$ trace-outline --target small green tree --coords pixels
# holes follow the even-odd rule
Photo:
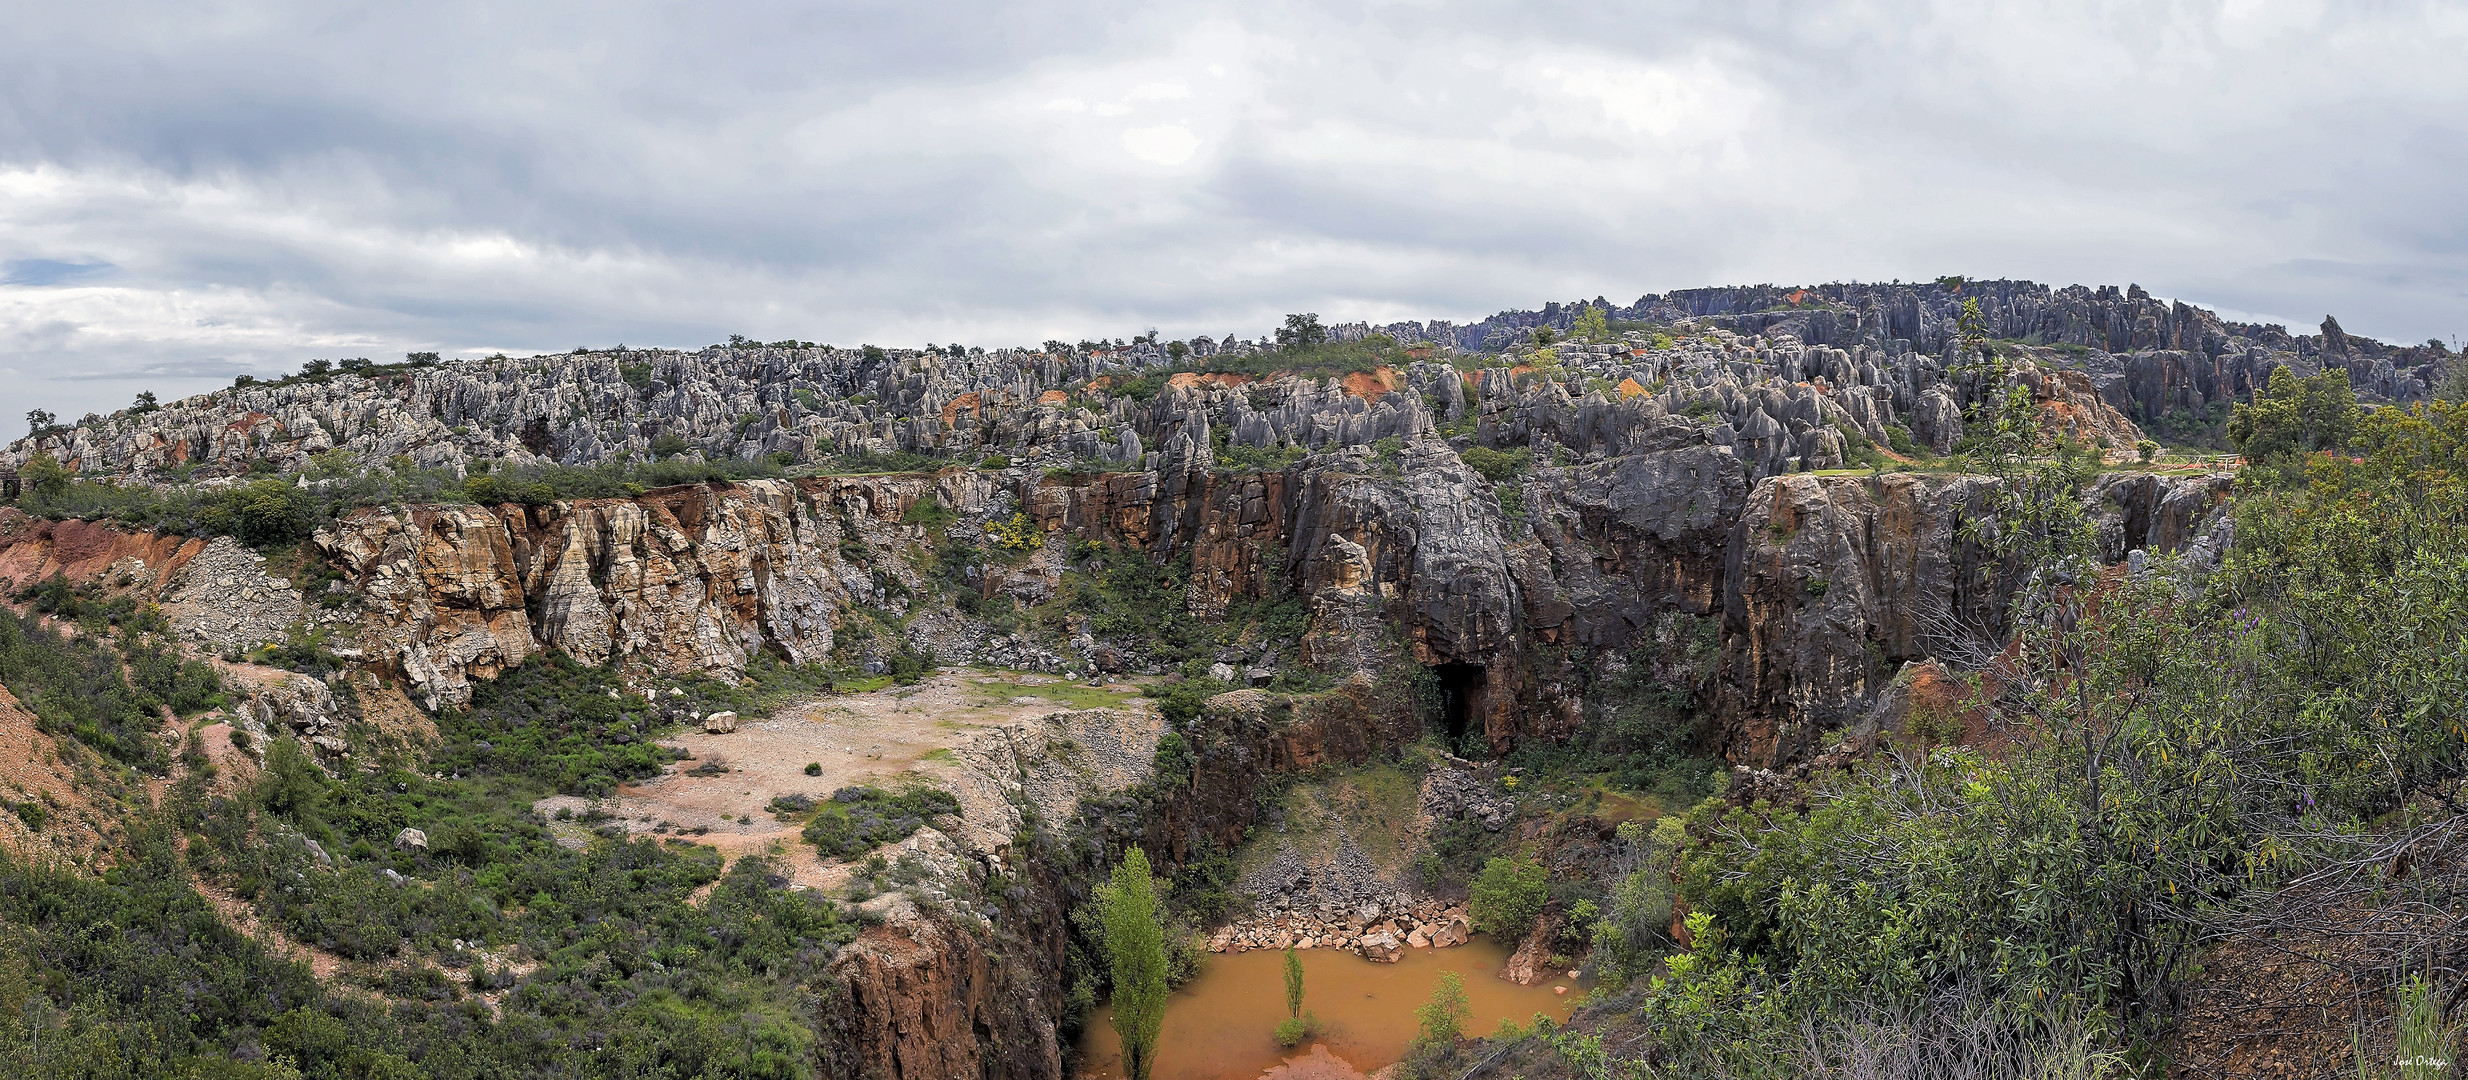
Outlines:
[[[1328,333],[1316,313],[1301,313],[1286,315],[1284,325],[1275,332],[1275,340],[1279,348],[1290,351],[1324,344],[1328,339]]]
[[[1523,936],[1542,912],[1549,899],[1549,870],[1528,854],[1512,858],[1491,858],[1471,885],[1470,914],[1476,929],[1504,943]]]
[[[1304,971],[1296,950],[1290,945],[1285,949],[1283,967],[1286,998],[1290,1016],[1299,1018],[1304,997]]]
[[[1167,996],[1167,965],[1162,921],[1150,864],[1143,850],[1134,846],[1114,870],[1109,884],[1103,887],[1099,897],[1112,979],[1113,1025],[1121,1041],[1127,1080],[1149,1080]]]
[[[35,454],[26,462],[21,474],[27,490],[46,499],[57,498],[65,494],[69,488],[70,478],[68,471],[48,452]]]
[[[2300,378],[2284,367],[2273,370],[2267,388],[2251,403],[2237,403],[2225,431],[2251,464],[2297,477],[2291,467],[2306,454],[2346,447],[2356,435],[2362,414],[2345,370],[2335,369]]]
[[[1443,971],[1439,977],[1427,1002],[1415,1010],[1420,1027],[1419,1043],[1429,1045],[1453,1043],[1462,1037],[1462,1025],[1472,1012],[1460,975],[1452,971]]]
[[[311,815],[324,797],[328,786],[324,777],[294,739],[277,739],[268,740],[265,766],[250,791],[251,798],[262,808],[281,817],[297,822]]]
[[[1686,832],[1681,816],[1673,815],[1659,819],[1650,833],[1639,821],[1624,822],[1615,831],[1623,850],[1618,864],[1627,868],[1614,886],[1607,908],[1590,924],[1593,952],[1589,963],[1603,983],[1615,989],[1652,970],[1673,944],[1670,932],[1675,896],[1671,873],[1674,855],[1686,846]]]
[[[2139,462],[2147,465],[2156,459],[2162,449],[2159,443],[2146,439],[2135,442],[2135,448]]]
[[[1607,319],[1602,308],[1589,303],[1581,307],[1572,324],[1572,337],[1585,341],[1603,341],[1611,337]]]
[[[260,548],[293,542],[306,536],[310,526],[308,509],[296,495],[293,487],[279,480],[269,479],[257,481],[231,495],[229,505],[230,529],[245,544]]]

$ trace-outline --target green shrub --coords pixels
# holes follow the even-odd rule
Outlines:
[[[1509,858],[1491,858],[1472,883],[1469,910],[1475,929],[1505,944],[1521,939],[1542,913],[1549,900],[1550,870],[1528,854]]]
[[[1236,689],[1232,684],[1212,679],[1187,679],[1150,689],[1147,695],[1158,702],[1161,714],[1171,723],[1179,726],[1188,724],[1198,717],[1208,698]]]
[[[449,746],[440,752],[440,761],[457,772],[526,777],[564,793],[593,796],[606,794],[622,781],[657,776],[675,755],[652,741],[669,726],[643,697],[624,692],[619,678],[610,670],[585,667],[553,651],[475,687],[471,706],[441,712],[438,727],[449,736]]]
[[[1465,464],[1498,485],[1529,471],[1532,465],[1532,450],[1526,446],[1505,451],[1475,445],[1459,455]]]
[[[1885,426],[1889,447],[1896,453],[1907,457],[1914,455],[1917,451],[1916,443],[1908,427],[1898,423],[1890,423]]]
[[[827,462],[825,471],[835,474],[867,474],[931,472],[943,464],[941,460],[928,455],[905,451],[887,453],[874,453],[870,452],[841,455]]]
[[[1294,1015],[1280,1021],[1274,1031],[1274,1039],[1281,1048],[1292,1049],[1315,1034],[1318,1029],[1315,1015]]]
[[[916,685],[937,670],[937,662],[932,653],[921,648],[909,647],[894,653],[887,660],[888,673],[898,685]]]
[[[1403,445],[1402,437],[1391,435],[1374,441],[1371,445],[1375,464],[1381,471],[1393,476],[1398,472]]]
[[[1461,978],[1455,971],[1443,971],[1436,981],[1430,998],[1415,1010],[1419,1028],[1417,1043],[1426,1046],[1453,1044],[1462,1038],[1462,1025],[1472,1012]]]
[[[930,538],[937,538],[958,519],[957,513],[942,504],[934,493],[928,491],[902,513],[901,523],[917,526],[925,530]]]
[[[921,785],[896,793],[872,786],[853,786],[840,788],[827,803],[823,803],[801,832],[804,840],[815,845],[824,858],[851,860],[885,844],[909,837],[936,816],[959,813],[958,799],[948,792]]]

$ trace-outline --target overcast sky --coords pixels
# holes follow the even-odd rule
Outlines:
[[[2238,315],[2311,326],[2325,314],[2386,341],[2468,334],[2468,5],[2400,2],[1495,3],[709,3],[139,3],[11,4],[0,20],[0,400],[72,415],[124,405],[138,389],[180,396],[320,357],[555,351],[578,345],[702,345],[735,334],[841,343],[997,345],[1139,333],[1259,335],[1287,310],[1331,319],[1472,318],[1561,299],[1721,284],[1998,276],[2144,287]]]

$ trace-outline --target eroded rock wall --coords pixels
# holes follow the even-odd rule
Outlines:
[[[1765,768],[1814,751],[1818,735],[1856,721],[1906,663],[1934,658],[1973,668],[1999,652],[2009,636],[2007,608],[2024,568],[1993,556],[1974,535],[1996,481],[1982,477],[1891,474],[1876,478],[1794,476],[1769,478],[1750,493],[1729,539],[1722,605],[1723,652],[1714,709],[1723,726],[1725,751],[1733,760]],[[2229,477],[2116,474],[2098,479],[2082,496],[2105,563],[2125,562],[2131,552],[2211,556],[2230,485]]]
[[[1729,755],[1765,763],[1802,751],[1802,736],[1847,722],[1904,662],[1932,657],[1974,663],[1999,647],[2012,576],[1967,537],[1991,479],[1950,475],[1776,476],[1755,481],[1733,446],[1702,442],[1590,463],[1542,468],[1494,486],[1444,442],[1425,436],[1384,460],[1363,449],[1313,456],[1279,472],[1195,470],[1055,476],[977,471],[694,486],[628,498],[525,507],[434,507],[360,512],[318,535],[363,605],[359,655],[399,675],[429,707],[467,700],[473,684],[548,648],[590,664],[618,661],[733,678],[762,649],[802,664],[831,656],[838,626],[853,612],[904,613],[947,584],[925,580],[904,552],[931,539],[906,514],[927,494],[954,513],[953,537],[1019,513],[1056,540],[1035,559],[995,566],[962,587],[1035,599],[1051,594],[1069,564],[1068,537],[1132,546],[1157,560],[1189,559],[1188,611],[1210,617],[1248,599],[1300,596],[1311,619],[1293,659],[1339,676],[1410,662],[1480,671],[1470,725],[1496,748],[1575,731],[1586,690],[1573,657],[1625,650],[1674,614],[1722,619],[1723,649],[1713,701]],[[2104,477],[2084,494],[2108,562],[2185,548],[2227,493],[2225,478]],[[1080,638],[1023,654],[948,608],[912,623],[948,660],[1095,666],[1098,651],[1141,647]]]
[[[914,571],[890,559],[863,565],[848,553],[884,551],[924,539],[921,529],[899,523],[904,511],[929,492],[964,510],[982,504],[991,486],[973,474],[824,481],[761,481],[664,489],[631,499],[577,501],[541,506],[439,506],[361,511],[319,532],[316,539],[366,605],[359,648],[370,660],[399,674],[429,707],[468,701],[474,678],[487,678],[549,647],[589,664],[626,660],[664,671],[736,675],[755,650],[769,648],[795,663],[822,661],[832,650],[834,627],[847,607],[886,601],[886,574],[914,588]]]

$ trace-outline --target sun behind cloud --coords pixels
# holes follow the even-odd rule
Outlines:
[[[1180,165],[1191,159],[1204,143],[1183,123],[1161,125],[1129,129],[1122,133],[1123,148],[1134,158],[1159,165]]]

